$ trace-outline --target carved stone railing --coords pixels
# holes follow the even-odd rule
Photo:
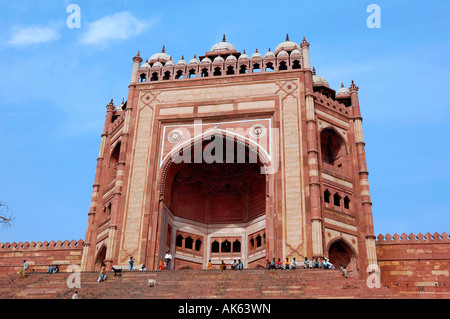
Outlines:
[[[376,242],[378,244],[404,244],[427,243],[450,243],[450,235],[445,232],[441,234],[435,232],[434,234],[426,233],[425,235],[421,233],[415,234],[411,233],[408,235],[404,233],[401,236],[396,233],[393,235],[388,234],[384,235],[378,235]]]

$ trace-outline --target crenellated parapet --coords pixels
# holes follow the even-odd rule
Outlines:
[[[420,233],[416,234],[411,233],[408,235],[404,233],[400,235],[396,233],[394,235],[388,234],[384,235],[380,234],[377,237],[376,245],[390,244],[388,245],[395,244],[407,244],[428,243],[432,244],[445,243],[450,243],[450,235],[445,232],[440,234],[436,232],[433,234],[427,233],[425,234]]]
[[[69,241],[67,240],[63,241],[59,240],[55,242],[53,240],[49,242],[48,241],[40,242],[42,241],[34,242],[35,241],[27,242],[14,242],[10,243],[8,242],[4,243],[0,243],[0,252],[2,252],[18,250],[22,251],[27,250],[46,250],[66,249],[68,250],[76,248],[80,248],[82,249],[84,241],[80,239],[79,241],[73,240]]]

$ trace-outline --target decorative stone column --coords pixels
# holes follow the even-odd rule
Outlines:
[[[367,259],[368,265],[372,265],[377,264],[377,260],[375,242],[376,238],[374,234],[372,210],[372,204],[370,196],[368,177],[369,173],[366,166],[365,145],[362,130],[362,118],[360,112],[358,93],[359,88],[352,82],[350,87],[351,101],[353,112],[353,122],[355,134],[355,139],[358,163],[360,191],[362,208],[362,214],[363,230],[365,237]]]
[[[309,181],[309,190],[311,213],[312,252],[313,256],[311,257],[323,257],[323,246],[321,202],[320,197],[319,156],[317,136],[317,125],[315,116],[314,97],[312,83],[312,75],[309,56],[309,44],[304,37],[302,44],[301,45],[303,56],[303,66],[305,70],[305,83],[306,115],[306,128],[307,150],[308,169]]]

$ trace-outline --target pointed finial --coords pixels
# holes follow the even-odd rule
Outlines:
[[[243,51],[243,54],[246,54],[245,48]]]
[[[287,34],[286,37],[286,42],[287,42],[291,41],[289,39],[289,34]]]
[[[271,48],[269,48],[268,51],[271,52]]]
[[[133,56],[133,61],[141,63],[139,62],[142,62],[142,58],[140,56],[140,52],[139,50],[137,54],[134,58]]]
[[[165,53],[165,45],[163,45],[161,53]]]
[[[313,72],[312,72],[314,76],[316,73],[315,67],[313,67],[313,68]]]
[[[184,55],[182,55],[181,59],[184,60]]]
[[[226,37],[224,33],[222,42],[226,42]]]
[[[341,84],[341,88],[344,88],[344,84],[342,82]]]
[[[195,60],[197,56],[195,55],[197,54],[194,54],[194,58]]]
[[[257,47],[255,52],[258,53],[258,49]]]
[[[309,47],[309,44],[306,40],[305,36],[304,35],[303,40],[301,44],[301,46],[302,48],[306,46],[307,47]]]

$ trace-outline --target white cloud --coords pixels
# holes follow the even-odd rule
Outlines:
[[[17,26],[13,28],[12,35],[8,43],[11,45],[25,45],[45,43],[56,41],[60,38],[60,34],[59,30],[62,24],[56,23],[51,23],[47,26],[36,25],[24,26]]]
[[[88,24],[86,32],[82,36],[80,41],[85,44],[94,45],[104,45],[113,40],[125,40],[138,35],[146,29],[157,22],[155,19],[151,21],[141,21],[128,12],[121,12],[111,15],[105,16],[98,20]]]

